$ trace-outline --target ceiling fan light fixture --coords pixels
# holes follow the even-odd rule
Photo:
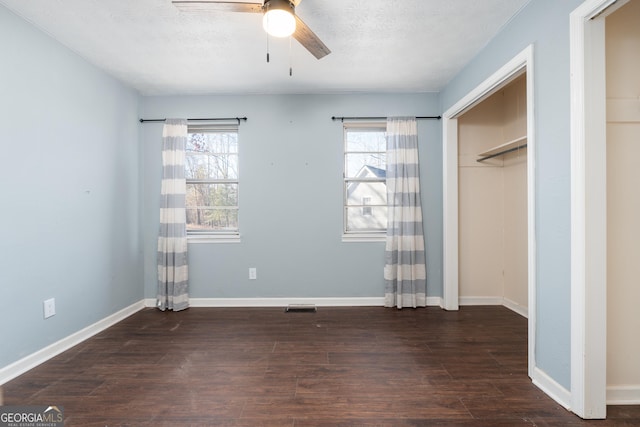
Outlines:
[[[275,37],[287,37],[292,35],[296,28],[296,21],[294,14],[293,6],[289,1],[271,0],[265,3],[265,7],[266,11],[263,17],[263,27],[268,34]]]

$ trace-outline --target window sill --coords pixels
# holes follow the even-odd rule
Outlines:
[[[386,242],[386,233],[372,233],[368,234],[364,233],[360,234],[354,234],[342,234],[342,242],[349,242],[349,243],[353,242],[357,243],[368,242]]]
[[[216,243],[240,243],[241,239],[239,234],[229,234],[221,235],[206,234],[202,235],[188,235],[187,238],[188,244]]]

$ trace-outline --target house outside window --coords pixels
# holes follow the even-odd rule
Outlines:
[[[353,237],[357,238],[368,237],[376,239],[383,238],[386,232],[387,220],[386,163],[386,123],[358,123],[344,125],[344,227],[343,234],[345,238]]]
[[[239,191],[238,148],[238,128],[233,126],[190,125],[186,150],[185,166],[186,188],[186,219],[188,236],[197,237],[226,237],[239,235],[238,195]]]

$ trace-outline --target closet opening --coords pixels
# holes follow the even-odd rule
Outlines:
[[[535,151],[533,49],[531,44],[443,113],[443,271],[444,279],[442,307],[447,310],[458,310],[460,304],[497,304],[504,305],[528,318],[528,374],[540,388],[547,390],[553,388],[544,377],[537,377],[535,367],[536,320],[535,181]],[[476,219],[473,212],[476,208],[483,210]],[[516,194],[506,198],[505,194]]]
[[[459,304],[464,305],[503,305],[523,316],[528,317],[527,190],[527,124],[526,73],[523,72],[480,102],[458,116],[458,179],[459,227]]]
[[[640,312],[637,305],[640,300],[640,288],[637,284],[640,276],[640,242],[637,238],[640,234],[640,195],[634,188],[640,181],[640,172],[636,160],[640,154],[640,35],[640,1],[631,1],[607,16],[605,22],[606,92],[606,248],[607,252],[606,261],[606,321],[607,361],[606,366],[607,404],[640,404],[640,341],[636,338],[640,325]]]

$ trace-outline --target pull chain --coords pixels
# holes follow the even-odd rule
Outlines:
[[[266,41],[267,39],[266,46],[266,51],[267,49],[266,56],[266,62],[268,63],[270,62],[269,47],[269,41],[270,37],[268,33],[267,32]]]
[[[289,75],[292,76],[292,60],[293,56],[292,51],[292,36],[290,36],[289,39],[289,63],[290,61]]]
[[[270,35],[269,33],[265,31],[266,35],[266,62],[269,63],[270,61],[269,47]],[[267,14],[266,13],[265,17],[267,20],[267,27],[268,25],[269,15]],[[268,9],[269,4],[267,4],[266,6]]]

